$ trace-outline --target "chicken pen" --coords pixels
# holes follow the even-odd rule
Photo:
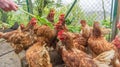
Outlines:
[[[1,10],[1,18],[0,28],[1,26],[0,33],[0,67],[120,67],[120,35],[119,31],[120,27],[120,0],[16,0],[15,3],[17,3],[19,7],[18,6],[18,10],[15,12],[7,13]]]

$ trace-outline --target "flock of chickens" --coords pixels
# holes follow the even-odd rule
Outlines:
[[[64,14],[61,14],[57,23],[54,24],[54,29],[51,29],[49,26],[45,25],[41,25],[41,26],[37,24],[37,20],[34,18],[31,19],[29,23],[25,27],[22,23],[18,29],[13,31],[4,33],[0,32],[0,38],[4,38],[6,41],[11,43],[11,45],[14,49],[17,54],[24,50],[26,51],[26,55],[25,56],[29,67],[120,67],[120,32],[111,43],[109,42],[105,39],[105,35],[109,33],[110,31],[110,29],[108,29],[101,27],[99,22],[94,22],[93,27],[91,27],[87,24],[85,20],[81,20],[81,26],[82,28],[80,33],[73,33],[68,30],[65,24],[65,21]],[[51,10],[47,18],[49,21],[54,22],[54,12],[55,11]],[[117,27],[120,28],[120,24],[118,24]]]

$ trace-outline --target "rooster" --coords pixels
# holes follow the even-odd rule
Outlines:
[[[58,39],[62,42],[63,46],[61,46],[60,50],[61,48],[61,52],[63,60],[64,61],[66,66],[71,67],[97,67],[97,66],[90,56],[89,56],[85,53],[83,51],[79,50],[74,47],[73,38],[68,34],[69,33],[64,31],[64,30],[60,30],[62,31],[59,31],[58,35]]]

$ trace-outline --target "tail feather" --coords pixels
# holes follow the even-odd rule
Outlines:
[[[14,31],[10,32],[7,32],[2,34],[1,38],[8,39],[10,37],[12,37],[10,36],[15,34],[12,34],[17,32],[18,31]]]
[[[111,31],[111,29],[107,28],[102,28],[101,33],[102,31],[102,35],[106,35],[110,33]]]
[[[93,59],[98,66],[99,67],[111,67],[109,66],[110,64],[112,59],[114,59],[115,53],[115,51],[113,50],[109,50],[111,51],[107,51],[102,53],[95,58]]]

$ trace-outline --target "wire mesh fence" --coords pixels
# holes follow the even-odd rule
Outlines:
[[[111,20],[110,22],[111,18],[111,11],[113,0],[77,0],[77,2],[73,8],[72,9],[72,10],[68,16],[67,20],[68,18],[71,22],[72,20],[72,25],[78,25],[80,20],[86,20],[88,24],[92,26],[94,21],[99,21],[102,25],[102,26],[106,27],[111,28],[111,22],[110,24]],[[68,14],[67,13],[70,7],[73,3],[75,0],[53,0],[56,2],[53,4],[48,6],[56,9],[56,13],[55,22],[57,22],[59,14],[62,13]],[[33,5],[33,7],[34,7],[37,8],[35,4],[37,3],[35,2],[34,1],[36,1],[37,0],[33,0]],[[46,12],[48,11],[43,11],[43,15],[45,15],[46,17],[47,13]],[[35,9],[33,8],[34,10],[33,10],[35,15],[36,15],[35,13],[37,13]],[[62,5],[56,5],[58,6],[54,5],[57,4],[59,3]],[[62,7],[61,8],[61,9],[58,8]],[[46,7],[45,10],[47,10]],[[24,1],[26,0],[22,0]],[[24,4],[26,4],[25,2]]]
[[[104,20],[108,20],[106,21],[110,22],[111,12],[112,4],[112,0],[80,0],[76,3],[78,4],[76,5],[80,7],[74,11],[76,12],[73,14],[77,13],[77,15],[78,15],[80,20],[83,19],[87,20],[88,22],[92,21],[91,22],[95,21],[99,21],[100,22]],[[73,10],[75,8],[74,6]]]
[[[112,0],[80,0],[80,4],[81,8],[85,15],[85,19],[88,19],[88,23],[90,21],[91,22],[95,21],[99,21],[103,26],[111,28],[109,27],[111,27],[110,23],[111,24],[110,22],[111,16]],[[107,37],[108,40],[111,39],[111,32]]]
[[[82,10],[85,14],[86,18],[88,18],[88,16],[91,16],[95,14],[96,15],[95,20],[99,21],[103,20],[107,20],[105,19],[110,18],[111,10],[111,6],[112,2],[111,1],[113,0],[80,0],[80,5]]]
[[[101,22],[102,21],[107,20],[107,22],[110,22],[111,12],[112,4],[112,0],[77,0],[77,2],[75,6],[73,8],[69,15],[69,17],[71,20],[74,16],[74,20],[77,20],[73,22],[76,22],[82,19],[84,19],[88,21],[86,22],[91,22],[92,24],[93,21],[97,21]],[[67,12],[68,8],[70,8],[70,7],[75,0],[55,0],[56,3],[61,2],[65,4],[61,6],[67,6],[65,5],[69,4],[66,8],[65,10],[63,7],[63,12]],[[53,7],[56,8],[60,8],[58,7]],[[35,1],[37,0],[32,0]],[[60,11],[59,9],[58,11]]]
[[[112,2],[113,4],[112,0],[79,0],[74,7],[73,9],[74,11],[74,15],[76,15],[78,16],[74,18],[78,18],[74,20],[78,20],[78,22],[81,20],[86,20],[88,24],[92,26],[94,21],[96,21],[100,22],[102,26],[109,28],[111,28],[111,15],[112,11],[111,13],[112,6]],[[107,37],[107,39],[110,39],[111,37],[111,32]],[[74,10],[74,8],[76,8],[76,6],[80,7],[78,8]],[[70,17],[72,16],[70,12],[69,18]]]

